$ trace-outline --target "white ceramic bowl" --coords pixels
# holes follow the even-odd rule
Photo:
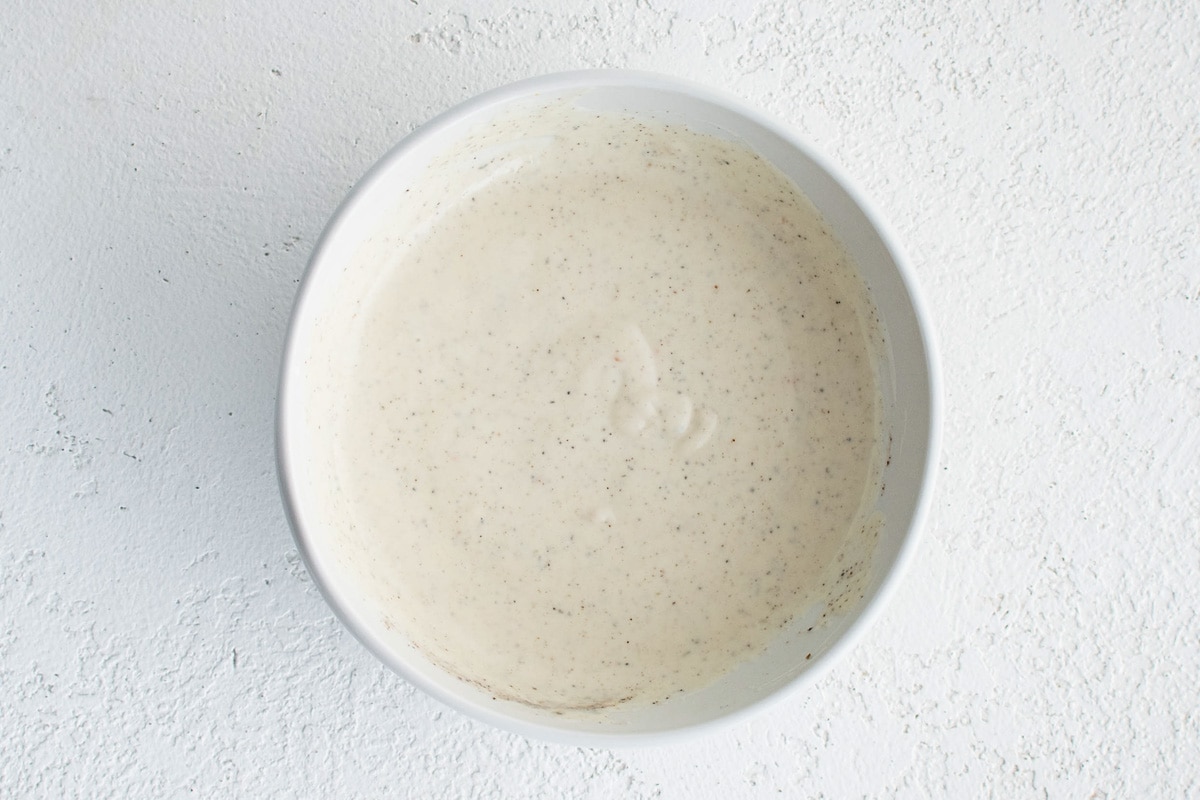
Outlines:
[[[385,155],[354,189],[329,222],[312,255],[292,315],[280,382],[277,427],[277,454],[282,493],[299,548],[317,585],[348,628],[388,666],[433,696],[471,716],[515,732],[566,743],[602,746],[658,742],[740,719],[812,683],[844,653],[878,613],[911,555],[928,505],[939,434],[939,384],[931,328],[911,272],[890,231],[850,182],[795,134],[720,94],[672,78],[625,71],[588,71],[538,77],[485,93],[433,119]],[[577,95],[575,102],[589,109],[618,111],[683,125],[748,145],[790,177],[809,197],[856,261],[876,305],[888,340],[879,380],[883,394],[884,430],[891,443],[878,508],[884,521],[861,602],[830,618],[811,634],[800,628],[781,635],[761,656],[747,662],[708,687],[651,707],[613,711],[603,718],[574,718],[496,698],[425,660],[415,648],[395,646],[375,622],[352,578],[337,567],[336,531],[321,530],[311,501],[310,456],[303,435],[305,360],[319,307],[339,278],[339,268],[390,198],[469,128],[518,103],[547,102],[566,94]]]

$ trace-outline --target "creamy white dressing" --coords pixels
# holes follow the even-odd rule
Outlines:
[[[675,126],[563,105],[494,121],[458,144],[401,197],[347,267],[342,288],[324,313],[307,367],[330,376],[313,390],[307,415],[325,491],[323,518],[384,625],[447,669],[497,695],[541,707],[576,710],[655,702],[711,682],[763,648],[793,617],[834,596],[839,554],[870,543],[866,512],[877,497],[881,431],[875,354],[882,334],[860,277],[809,201],[776,169],[743,146]]]

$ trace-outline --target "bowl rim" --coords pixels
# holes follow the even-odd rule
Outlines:
[[[934,326],[911,266],[890,225],[851,178],[789,126],[758,111],[728,93],[670,75],[626,69],[589,69],[545,74],[520,80],[476,95],[431,118],[390,148],[355,184],[333,212],[317,240],[302,275],[288,319],[277,386],[275,430],[275,461],[280,493],[293,538],[312,580],[337,618],[376,657],[407,682],[459,712],[503,730],[554,743],[601,748],[668,744],[739,724],[815,684],[858,643],[887,606],[913,560],[929,514],[940,451],[942,420],[942,385]],[[880,585],[836,639],[802,673],[765,696],[705,720],[665,730],[645,732],[582,731],[518,719],[468,699],[431,681],[409,668],[404,658],[375,639],[333,588],[331,577],[301,524],[297,488],[290,467],[292,460],[287,421],[291,416],[290,387],[295,370],[298,330],[310,317],[306,313],[316,274],[332,241],[353,215],[361,200],[394,163],[419,146],[484,109],[544,94],[600,88],[636,88],[669,92],[718,106],[777,136],[804,155],[842,189],[878,235],[900,278],[915,320],[924,363],[928,401],[925,459],[912,514],[893,561],[885,567]]]

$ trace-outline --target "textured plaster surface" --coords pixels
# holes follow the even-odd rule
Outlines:
[[[0,797],[976,797],[1200,797],[1200,6],[1193,2],[700,2],[366,2],[334,12],[316,3],[15,3],[0,8],[0,574]],[[683,745],[611,753],[531,742],[475,723],[419,694],[376,662],[334,620],[300,565],[277,497],[271,444],[275,380],[287,313],[311,245],[339,199],[378,156],[421,121],[476,92],[534,73],[593,66],[633,67],[682,75],[731,92],[797,128],[854,176],[892,222],[909,251],[940,331],[947,425],[938,489],[920,553],[888,609],[855,651],[815,687],[747,723]]]

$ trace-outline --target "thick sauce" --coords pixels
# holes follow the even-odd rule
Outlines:
[[[497,695],[556,710],[655,702],[711,682],[764,647],[794,616],[829,596],[830,569],[878,495],[879,416],[874,349],[880,334],[861,279],[808,200],[768,163],[742,147],[691,130],[564,106],[499,120],[462,143],[402,198],[347,270],[345,297],[330,305],[314,357],[338,377],[320,390],[312,428],[330,454],[328,519],[386,624],[438,663]]]

